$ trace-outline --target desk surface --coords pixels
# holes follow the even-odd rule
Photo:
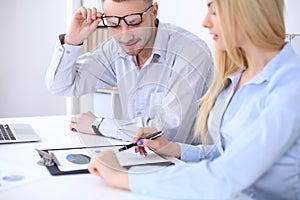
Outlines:
[[[55,200],[66,199],[79,200],[86,199],[90,200],[95,199],[128,199],[132,200],[137,199],[142,200],[155,199],[155,198],[143,196],[125,191],[111,188],[99,177],[89,174],[85,174],[58,176],[51,176],[46,168],[37,164],[39,158],[38,154],[35,150],[36,148],[40,149],[82,146],[82,137],[77,136],[80,134],[69,131],[69,124],[70,116],[48,116],[46,117],[10,118],[4,118],[0,119],[0,123],[29,123],[34,128],[41,138],[42,142],[32,143],[8,144],[0,145],[0,173],[1,178],[5,172],[5,166],[3,170],[3,165],[10,168],[12,172],[16,167],[16,173],[24,172],[24,179],[18,182],[18,181],[11,183],[10,187],[3,189],[4,185],[2,179],[2,187],[0,184],[0,198],[3,199],[57,199]]]

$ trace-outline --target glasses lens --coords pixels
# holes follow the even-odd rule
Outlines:
[[[102,17],[103,23],[105,26],[112,27],[117,27],[119,24],[119,18],[115,17],[108,17],[110,16],[106,17],[104,17],[106,16]]]
[[[126,22],[126,24],[132,26],[140,24],[142,22],[142,18],[140,14],[131,14],[133,15],[129,15],[124,18],[124,19]]]

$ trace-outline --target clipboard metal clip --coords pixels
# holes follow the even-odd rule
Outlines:
[[[55,155],[51,152],[50,154],[47,152],[42,150],[36,149],[36,150],[39,154],[41,158],[37,163],[37,164],[48,167],[50,166],[54,166],[55,164],[59,166],[61,165]]]

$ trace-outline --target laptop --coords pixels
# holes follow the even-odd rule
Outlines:
[[[1,124],[0,122],[0,144],[20,143],[23,142],[36,142],[41,140],[37,133],[34,130],[29,124]]]

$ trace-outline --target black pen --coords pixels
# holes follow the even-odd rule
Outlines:
[[[145,137],[144,139],[148,139],[153,140],[161,136],[162,135],[162,131],[160,131],[155,133],[154,133]],[[135,146],[137,146],[137,143],[130,143],[132,144],[124,145],[125,146],[121,148],[117,151],[120,152],[126,150]]]

